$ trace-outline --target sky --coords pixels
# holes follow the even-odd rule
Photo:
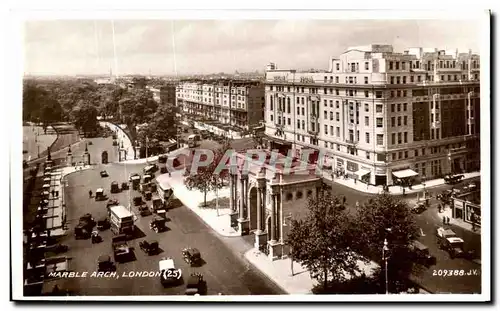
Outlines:
[[[24,31],[24,74],[43,75],[108,74],[112,68],[114,74],[140,74],[165,75],[202,73],[263,71],[269,62],[273,62],[283,69],[328,69],[328,58],[340,55],[350,46],[374,44],[392,44],[398,53],[410,47],[436,47],[442,49],[456,49],[480,53],[480,24],[478,20],[296,20],[283,20],[86,20],[58,20],[26,21]]]

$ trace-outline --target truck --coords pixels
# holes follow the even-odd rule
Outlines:
[[[124,234],[129,236],[133,235],[135,225],[134,224],[134,216],[132,212],[124,206],[120,205],[115,206],[109,206],[109,215],[111,227],[111,230],[114,234],[119,235]]]
[[[133,257],[131,248],[129,247],[127,243],[127,237],[123,233],[112,238],[112,248],[115,262],[122,263],[127,261]]]

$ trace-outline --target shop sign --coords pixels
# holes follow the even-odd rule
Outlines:
[[[464,203],[465,202],[455,199],[454,202],[454,207],[459,209],[463,209]]]
[[[385,175],[386,171],[384,168],[376,168],[375,171],[376,174],[381,175]]]
[[[359,171],[358,170],[359,165],[358,164],[353,162],[347,161],[347,170],[353,172]]]

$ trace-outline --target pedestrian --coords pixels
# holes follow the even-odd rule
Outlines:
[[[446,216],[444,216],[442,217],[443,223],[443,225],[446,225],[446,219],[447,221]]]
[[[447,216],[447,225],[450,225],[450,218],[451,217]]]
[[[354,178],[354,184],[357,184],[357,180],[358,179]]]
[[[355,203],[356,208],[359,208],[360,204],[359,206],[359,201],[356,201],[356,205]]]
[[[403,186],[403,195],[407,195],[405,193],[405,188]]]
[[[52,196],[53,197],[54,197],[55,191],[53,188],[51,192]]]
[[[89,190],[89,198],[93,197],[92,196],[92,190]]]

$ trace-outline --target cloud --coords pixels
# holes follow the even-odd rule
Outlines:
[[[479,21],[435,20],[175,20],[114,20],[115,42],[113,47],[112,22],[108,20],[86,20],[60,21],[30,21],[25,24],[25,47],[26,71],[31,72],[49,72],[69,74],[91,72],[106,73],[114,62],[115,50],[120,72],[146,73],[150,70],[155,73],[174,73],[174,52],[178,72],[227,72],[262,69],[270,61],[277,62],[281,68],[305,68],[312,67],[327,68],[328,57],[342,54],[349,46],[362,45],[373,43],[392,44],[397,52],[415,46],[468,49],[479,50]]]

